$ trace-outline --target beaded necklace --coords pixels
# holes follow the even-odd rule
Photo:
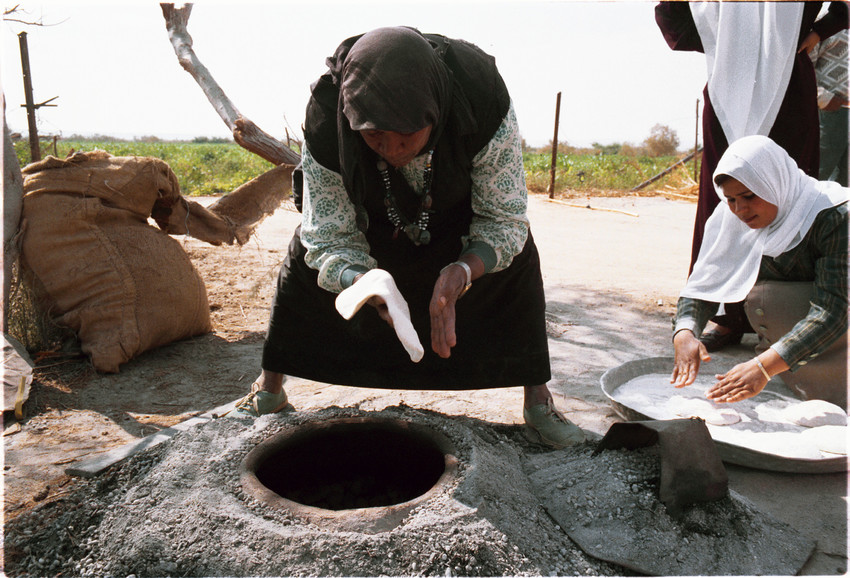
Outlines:
[[[413,221],[408,221],[399,208],[391,187],[387,162],[382,158],[377,161],[377,168],[382,178],[386,193],[384,203],[387,209],[387,217],[395,227],[392,239],[397,239],[399,231],[403,231],[415,245],[427,245],[430,241],[430,233],[427,229],[430,220],[432,200],[431,194],[432,174],[432,163],[433,149],[428,152],[423,175],[424,187],[418,214]]]

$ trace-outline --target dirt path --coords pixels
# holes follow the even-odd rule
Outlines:
[[[188,238],[182,242],[207,284],[215,332],[148,352],[127,364],[115,375],[98,375],[81,362],[64,363],[39,372],[21,432],[4,437],[5,515],[9,520],[70,490],[76,481],[64,473],[69,464],[89,459],[243,396],[259,371],[259,357],[274,281],[299,215],[282,208],[260,225],[254,238],[243,247],[212,247]],[[593,209],[570,206],[536,195],[531,198],[529,213],[543,266],[553,379],[550,384],[558,404],[581,426],[602,436],[617,418],[600,389],[598,380],[604,371],[632,359],[671,355],[669,332],[675,301],[687,270],[694,204],[654,197],[591,198],[570,201]],[[760,508],[818,541],[818,550],[803,572],[811,574],[832,574],[846,571],[846,476],[778,474],[730,466],[731,486]],[[508,424],[522,423],[520,389],[454,392],[413,392],[340,387],[291,378],[286,388],[297,410],[319,410],[333,405],[356,406],[369,412],[404,403],[414,408]],[[751,354],[751,342],[715,358],[716,367]]]

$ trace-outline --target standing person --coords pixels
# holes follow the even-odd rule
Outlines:
[[[520,136],[509,94],[492,58],[470,43],[401,27],[379,29],[345,40],[328,60],[329,70],[313,85],[306,115],[303,151],[303,217],[281,269],[262,358],[262,373],[234,413],[256,416],[286,407],[285,374],[340,385],[403,389],[456,390],[524,386],[523,416],[530,430],[540,440],[557,448],[583,442],[585,433],[556,410],[546,383],[551,378],[545,322],[545,301],[538,254],[526,214],[527,198]],[[366,299],[370,303],[347,322],[334,307],[349,314]],[[419,337],[430,343],[430,350],[419,349]]]
[[[844,30],[819,43],[812,53],[812,58],[815,68],[818,87],[818,100],[820,124],[820,161],[819,176],[820,180],[835,180],[844,186],[848,186],[848,122],[848,107],[850,103],[848,99],[848,31]]]
[[[656,6],[656,21],[668,45],[674,50],[703,52],[706,56],[708,79],[704,90],[703,133],[704,147],[691,256],[691,271],[699,254],[703,239],[705,223],[719,202],[712,180],[713,173],[728,144],[744,136],[756,134],[768,136],[787,151],[799,167],[811,176],[817,177],[819,168],[819,127],[814,70],[807,52],[821,40],[848,26],[848,12],[846,2],[829,2],[828,12],[817,20],[823,2],[686,2],[664,1]],[[699,337],[710,352],[741,342],[744,333],[752,332],[741,303],[726,303],[723,314],[713,319],[714,327]]]
[[[702,362],[711,360],[705,346],[696,337],[721,303],[745,300],[745,310],[752,324],[757,327],[760,339],[755,357],[717,376],[717,382],[707,393],[707,398],[719,402],[737,402],[757,395],[776,374],[803,399],[822,399],[847,409],[848,229],[847,206],[850,191],[834,182],[817,181],[800,170],[784,149],[767,137],[755,135],[742,138],[731,145],[720,160],[714,175],[718,199],[723,201],[707,222],[701,251],[678,302],[673,337],[675,357],[671,381],[677,388],[693,384]]]

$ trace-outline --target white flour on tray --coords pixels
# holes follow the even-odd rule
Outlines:
[[[788,409],[804,402],[768,391],[763,391],[753,398],[733,403],[715,403],[705,398],[705,393],[717,380],[712,376],[699,376],[693,385],[677,389],[670,384],[670,374],[652,373],[635,377],[614,390],[612,397],[615,401],[652,419],[680,419],[694,416],[703,418],[713,440],[779,456],[797,459],[818,459],[835,458],[846,452],[847,425],[813,427],[796,425],[789,416],[793,413]],[[801,435],[804,431],[824,435]]]

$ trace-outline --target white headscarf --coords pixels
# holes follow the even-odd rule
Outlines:
[[[761,229],[752,229],[731,212],[719,186],[714,188],[722,201],[706,223],[705,232],[698,258],[681,296],[719,303],[734,303],[744,300],[756,282],[762,255],[775,257],[797,246],[808,232],[817,214],[850,199],[850,190],[834,182],[816,180],[801,171],[785,150],[767,137],[755,135],[742,138],[730,145],[718,163],[714,176],[727,175],[737,180],[762,199],[778,207],[777,216],[771,224]]]
[[[768,135],[773,125],[786,92],[795,59],[803,10],[803,2],[692,2],[690,7],[706,56],[708,79],[708,92],[714,109],[728,142],[732,142],[744,136],[756,134]]]

